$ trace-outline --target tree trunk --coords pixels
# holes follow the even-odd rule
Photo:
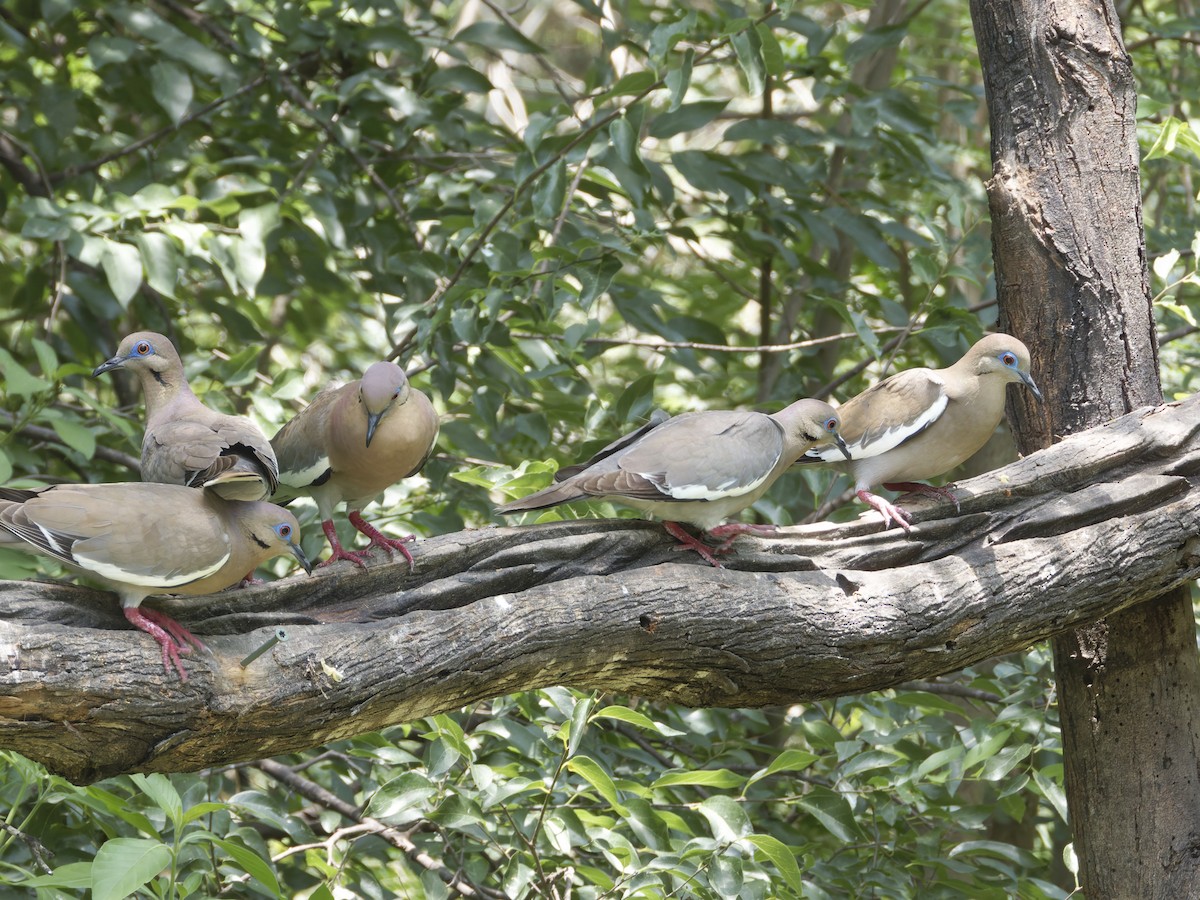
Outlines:
[[[971,0],[989,105],[994,169],[989,185],[997,285],[1004,326],[1029,344],[1047,403],[1038,409],[1026,397],[1015,397],[1018,445],[1025,452],[1162,397],[1141,219],[1133,76],[1111,0]],[[1053,641],[1063,733],[1067,792],[1082,883],[1089,898],[1200,897],[1200,666],[1188,586],[1183,587]]]
[[[444,535],[421,543],[414,575],[401,563],[372,566],[366,573],[347,566],[205,598],[153,600],[202,635],[213,652],[188,659],[189,681],[164,672],[158,648],[146,634],[127,628],[114,596],[68,586],[0,581],[0,746],[17,750],[76,782],[132,771],[183,771],[292,751],[520,690],[556,684],[624,692],[697,706],[764,706],[877,689],[957,670],[1088,622],[1198,577],[1200,565],[1200,402],[1199,398],[1165,408],[1141,410],[960,486],[961,515],[950,504],[915,506],[916,532],[882,531],[877,513],[857,523],[792,529],[773,537],[740,539],[725,571],[676,551],[660,525],[632,520],[587,520]],[[243,667],[240,663],[282,626],[289,637]]]

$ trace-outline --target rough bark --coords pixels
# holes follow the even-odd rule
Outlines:
[[[944,673],[1013,650],[1183,584],[1200,574],[1200,399],[1155,410],[1147,408],[960,486],[961,514],[948,505],[912,507],[920,524],[914,535],[881,531],[877,516],[846,525],[791,529],[775,537],[740,539],[725,571],[676,552],[660,526],[633,520],[591,520],[450,534],[422,543],[413,576],[400,564],[340,568],[204,598],[155,601],[203,636],[214,653],[190,660],[187,684],[164,672],[155,644],[127,627],[112,596],[73,586],[0,581],[0,746],[18,750],[77,782],[133,771],[178,771],[281,753],[455,708],[508,692],[555,684],[623,692],[692,705],[759,706],[866,691]],[[244,668],[238,663],[281,626],[290,637]]]
[[[988,187],[1002,324],[1030,344],[1036,368],[1052,367],[1057,376],[1039,381],[1048,402],[1041,408],[1017,397],[1018,445],[1025,452],[1161,397],[1141,219],[1133,75],[1112,3],[1075,0],[971,0],[989,104],[994,172]],[[1089,897],[1200,897],[1200,671],[1189,590],[1184,587],[1053,641],[1063,732],[1068,801],[1084,887]]]

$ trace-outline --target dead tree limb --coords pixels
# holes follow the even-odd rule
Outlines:
[[[415,575],[402,564],[379,564],[364,572],[347,567],[205,598],[157,601],[204,637],[214,654],[191,660],[187,684],[164,674],[157,646],[126,626],[113,596],[74,586],[0,581],[0,746],[15,749],[79,783],[130,771],[182,771],[283,753],[437,713],[513,691],[557,684],[624,692],[687,705],[760,706],[867,691],[950,672],[1081,625],[1200,576],[1200,399],[1135,412],[961,486],[962,509],[917,505],[917,532],[881,531],[878,520],[790,529],[775,537],[742,539],[724,571],[676,553],[660,526],[634,520],[590,520],[440,535],[421,544]],[[282,625],[290,636],[244,669],[238,663]]]

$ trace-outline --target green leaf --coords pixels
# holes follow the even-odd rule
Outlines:
[[[273,232],[279,227],[281,221],[280,204],[272,202],[255,207],[243,207],[238,214],[238,230],[243,239],[264,245]]]
[[[622,268],[621,261],[614,256],[606,256],[596,264],[585,266],[575,271],[582,286],[578,302],[584,312],[589,311],[593,303],[599,296],[607,291],[614,277]]]
[[[685,51],[681,65],[667,72],[664,81],[670,93],[670,98],[669,112],[678,109],[682,102],[691,83],[694,59],[694,51],[691,47]]]
[[[633,166],[639,164],[638,153],[638,140],[636,131],[625,115],[616,118],[609,126],[610,138],[619,159],[627,165]]]
[[[921,761],[916,770],[914,776],[915,780],[922,780],[933,771],[950,764],[961,758],[965,754],[965,749],[960,743],[951,747],[942,750],[936,751]]]
[[[880,344],[865,315],[857,310],[851,308],[848,312],[853,327],[863,344],[871,354],[877,358],[881,352]]]
[[[670,837],[669,830],[663,818],[651,804],[638,797],[632,797],[626,803],[627,813],[625,819],[636,836],[648,847],[655,849],[670,847]]]
[[[1144,156],[1144,160],[1148,161],[1169,156],[1175,148],[1180,132],[1188,127],[1187,123],[1169,115],[1161,124],[1151,147]]]
[[[182,816],[182,802],[178,793],[171,781],[165,775],[158,773],[148,775],[134,774],[130,776],[134,784],[154,802],[166,815],[176,829],[181,826]]]
[[[89,785],[82,795],[75,795],[78,800],[93,809],[115,815],[135,828],[145,834],[154,835],[158,834],[157,830],[147,817],[140,812],[130,809],[127,799],[116,795],[95,785]]]
[[[19,882],[13,882],[14,886],[24,888],[48,888],[73,889],[77,890],[92,888],[92,861],[65,864],[54,869],[51,873],[45,874]]]
[[[540,53],[544,52],[540,46],[515,29],[502,22],[494,21],[478,21],[466,27],[455,35],[453,41],[472,43],[492,50],[499,49],[506,49],[524,53]]]
[[[696,130],[712,122],[728,105],[729,100],[712,100],[685,104],[652,120],[648,133],[655,138],[664,139],[683,132]]]
[[[1168,252],[1160,256],[1155,259],[1152,267],[1154,272],[1157,277],[1163,280],[1168,280],[1168,277],[1180,258],[1182,252],[1177,248],[1173,248]]]
[[[145,838],[128,838],[121,837],[108,840],[99,849],[92,864],[92,900],[121,900],[136,892],[171,864],[171,853],[168,847],[156,840]]]
[[[566,164],[564,160],[560,160],[546,171],[539,180],[532,195],[533,208],[540,222],[547,225],[555,221],[562,210],[566,197]]]
[[[736,897],[741,895],[744,882],[744,868],[741,857],[722,852],[718,852],[711,855],[708,876],[709,884],[719,897]]]
[[[438,67],[428,78],[427,83],[431,93],[442,91],[451,91],[468,94],[472,93],[485,94],[494,88],[485,74],[469,66],[456,66]]]
[[[566,747],[566,753],[568,758],[575,755],[586,732],[588,719],[595,702],[595,697],[588,696],[577,699],[570,720],[569,735]]]
[[[645,70],[638,70],[621,77],[609,91],[607,96],[615,96],[637,94],[641,94],[650,89],[657,81],[655,73]]]
[[[666,58],[667,54],[674,49],[677,42],[688,34],[696,25],[698,17],[695,10],[691,10],[683,17],[675,21],[662,24],[655,27],[651,33],[649,44],[649,53],[652,58],[661,60]]]
[[[897,765],[902,761],[895,754],[880,750],[873,750],[857,754],[840,768],[841,777],[849,778],[862,772],[880,768],[887,768]]]
[[[187,824],[211,813],[228,810],[229,806],[224,802],[204,801],[188,807],[185,811],[182,820],[183,824]]]
[[[707,798],[699,804],[698,810],[708,820],[714,839],[724,842],[733,842],[752,833],[753,829],[748,815],[739,803],[727,796],[719,794]]]
[[[583,778],[608,802],[610,806],[620,814],[625,815],[626,811],[619,801],[616,787],[611,778],[596,761],[587,755],[579,754],[568,760],[566,768]]]
[[[801,771],[808,768],[815,762],[819,760],[820,756],[809,751],[792,748],[785,750],[778,754],[767,767],[751,776],[747,783],[752,784],[761,779],[783,771]]]
[[[954,858],[962,855],[979,854],[1001,858],[1020,866],[1025,866],[1027,862],[1023,857],[1023,853],[1020,848],[998,841],[981,840],[962,842],[950,850],[949,857]]]
[[[138,248],[130,244],[111,242],[106,243],[100,262],[110,288],[115,298],[122,307],[126,307],[141,285],[143,274],[141,258]]]
[[[654,721],[644,714],[636,710],[623,706],[610,705],[593,714],[593,719],[603,718],[621,721],[668,737],[681,736],[687,733]]]
[[[997,781],[1005,777],[1018,764],[1029,756],[1033,748],[1030,744],[1025,743],[1003,748],[995,755],[987,759],[979,776],[982,780]]]
[[[33,338],[31,342],[38,360],[39,365],[43,373],[49,375],[56,373],[59,367],[56,353],[52,347],[44,341],[38,338]]]
[[[784,75],[786,68],[783,52],[773,29],[764,23],[760,23],[755,28],[761,47],[762,57],[766,72],[772,76]]]
[[[410,821],[420,817],[426,801],[437,793],[437,789],[426,776],[418,772],[410,771],[390,780],[381,786],[372,797],[367,807],[367,815],[390,820],[393,825],[403,821]]]
[[[181,66],[169,61],[161,61],[151,66],[151,92],[157,102],[171,118],[176,125],[186,116],[192,102],[194,91],[190,76]]]
[[[1007,729],[999,729],[984,740],[969,749],[964,760],[964,770],[969,770],[978,763],[994,755],[1009,739],[1011,732]]]
[[[181,258],[174,240],[164,233],[153,231],[144,231],[135,236],[134,240],[139,250],[146,277],[147,284],[154,290],[169,298],[175,298],[175,292],[181,267]]]
[[[63,443],[80,454],[86,459],[91,459],[95,453],[96,445],[95,434],[87,427],[75,421],[57,417],[50,420],[50,424]]]
[[[808,794],[798,800],[798,805],[813,816],[819,824],[840,840],[849,842],[861,839],[861,833],[849,804],[845,797],[826,788],[813,787]]]
[[[1061,821],[1065,823],[1069,821],[1068,814],[1068,806],[1065,791],[1055,780],[1039,771],[1035,770],[1033,774],[1034,781],[1041,793],[1053,806]]]
[[[214,837],[211,842],[226,852],[237,864],[244,871],[277,897],[283,896],[280,884],[270,862],[260,857],[257,853],[246,847],[229,840]]]
[[[231,240],[233,268],[237,283],[243,288],[248,296],[253,296],[255,289],[265,272],[266,264],[266,254],[264,246],[256,242],[235,238]]]
[[[685,770],[666,773],[654,781],[651,785],[652,790],[681,785],[697,785],[727,789],[740,787],[745,783],[746,778],[727,769],[722,768],[714,770]]]
[[[763,58],[761,42],[757,31],[751,27],[732,35],[731,40],[739,65],[746,79],[748,92],[752,96],[760,96],[765,88],[766,74],[766,66]]]
[[[29,396],[53,389],[53,383],[31,373],[15,360],[10,352],[0,347],[0,370],[4,375],[6,392],[11,395]]]
[[[796,859],[796,853],[781,841],[773,836],[762,834],[751,834],[744,839],[768,857],[772,863],[780,873],[789,887],[799,894],[802,890],[802,874]]]
[[[822,210],[821,215],[853,241],[858,248],[875,264],[886,269],[895,269],[899,266],[896,256],[881,235],[876,221],[867,216],[850,211],[838,206],[831,206]]]
[[[874,55],[882,51],[891,49],[899,44],[907,34],[907,24],[901,24],[879,27],[867,32],[848,46],[845,54],[846,64],[851,66],[863,58]]]
[[[13,475],[13,467],[10,459],[7,453],[0,447],[0,483],[4,483],[12,479]]]

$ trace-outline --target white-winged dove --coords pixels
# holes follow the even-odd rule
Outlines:
[[[948,472],[975,454],[991,437],[1004,413],[1006,384],[1023,382],[1039,400],[1043,399],[1030,373],[1029,351],[1019,339],[997,332],[978,340],[959,361],[944,369],[915,368],[895,373],[846,402],[838,410],[851,459],[844,463],[826,449],[810,449],[801,462],[826,461],[851,472],[857,496],[882,514],[886,529],[894,521],[907,531],[912,529],[909,512],[870,491],[877,484],[891,490],[930,495],[958,502],[950,490],[916,483]]]
[[[391,361],[373,363],[359,380],[322,392],[303,410],[288,422],[271,440],[280,464],[280,496],[311,495],[316,501],[324,532],[331,546],[331,555],[321,567],[343,558],[365,568],[364,556],[374,547],[400,551],[413,567],[413,557],[404,543],[415,538],[390,539],[362,518],[361,510],[389,486],[420,471],[431,452],[439,429],[438,415],[427,396],[410,385],[403,369]],[[365,551],[351,551],[342,547],[332,520],[333,510],[345,500],[351,525],[371,540]]]
[[[206,490],[152,483],[57,485],[40,490],[0,489],[0,545],[53,557],[106,583],[119,594],[127,621],[151,635],[161,645],[164,668],[169,672],[172,663],[184,682],[188,678],[179,656],[206,647],[176,620],[159,611],[138,608],[146,597],[156,594],[204,595],[234,584],[267,559],[290,552],[309,573],[312,568],[298,543],[299,527],[294,515],[279,506],[261,501],[227,501]]]
[[[278,466],[271,445],[258,427],[247,418],[219,413],[202,404],[189,387],[180,357],[168,337],[152,332],[137,332],[123,339],[115,356],[94,369],[93,377],[122,367],[135,373],[142,386],[146,408],[146,429],[142,446],[141,469],[142,481],[210,488],[226,499],[257,500],[269,498],[278,484]]]
[[[839,416],[831,406],[819,400],[803,399],[771,415],[748,411],[711,411],[688,413],[663,420],[659,415],[636,431],[613,442],[583,464],[560,469],[566,476],[551,486],[497,508],[504,515],[590,498],[608,499],[651,514],[664,521],[664,528],[680,542],[680,549],[692,549],[714,566],[721,567],[715,555],[728,551],[738,534],[773,532],[774,526],[720,523],[754,503],[806,450],[817,445],[828,445],[836,452],[845,450],[839,431]],[[724,542],[713,547],[682,529],[680,522],[691,524]]]

